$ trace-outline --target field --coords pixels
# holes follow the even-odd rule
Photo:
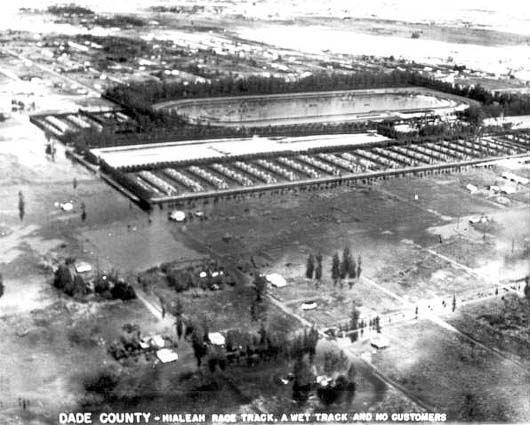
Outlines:
[[[372,356],[372,361],[384,373],[404,386],[412,393],[420,397],[436,411],[446,412],[450,421],[506,421],[525,422],[529,421],[528,388],[530,377],[526,371],[490,351],[472,343],[460,334],[445,330],[429,322],[419,322],[394,328],[391,334],[391,347]]]
[[[504,296],[498,296],[483,303],[466,305],[459,309],[456,315],[448,318],[448,322],[459,328],[463,332],[484,344],[505,353],[507,357],[518,363],[527,367],[529,362],[530,342],[528,330],[528,301],[512,293],[504,293]],[[520,282],[519,286],[524,286],[524,282]]]
[[[200,122],[226,126],[260,126],[342,121],[351,121],[370,118],[391,118],[402,113],[423,111],[444,114],[456,110],[465,109],[466,102],[444,94],[419,88],[409,88],[391,89],[357,90],[350,91],[263,96],[244,96],[213,99],[184,100],[157,104],[154,108],[172,110],[185,117],[191,122]]]

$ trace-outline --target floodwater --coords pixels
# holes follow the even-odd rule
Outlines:
[[[518,78],[530,78],[530,71],[528,66],[530,55],[530,49],[528,45],[505,46],[484,46],[472,44],[464,44],[424,39],[416,39],[392,36],[365,34],[318,25],[302,25],[264,24],[250,27],[240,27],[237,31],[242,38],[270,44],[282,48],[291,49],[308,53],[321,54],[328,51],[337,54],[368,55],[387,57],[392,56],[422,63],[436,64],[447,63],[450,58],[452,62],[474,69],[501,74],[511,70]]]
[[[239,100],[213,100],[186,102],[173,106],[179,113],[193,120],[205,119],[218,124],[227,124],[234,123],[259,125],[262,120],[266,126],[271,121],[277,122],[284,119],[310,121],[331,119],[335,116],[348,116],[353,118],[358,114],[388,111],[406,111],[420,109],[451,107],[455,106],[456,102],[445,98],[426,94],[419,94],[411,90],[405,93],[388,93],[383,91],[376,93],[343,93],[335,95],[312,95],[292,97],[273,97],[266,100],[258,98],[246,98]]]

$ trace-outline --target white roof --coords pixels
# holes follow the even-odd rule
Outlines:
[[[73,204],[70,202],[60,203],[60,208],[64,211],[72,211],[73,209]]]
[[[466,189],[467,189],[472,193],[478,190],[478,187],[474,185],[470,184],[468,184],[466,185]]]
[[[165,346],[165,342],[161,335],[153,335],[155,336],[151,337],[151,345],[157,348],[162,348]]]
[[[507,184],[500,187],[500,191],[501,193],[512,194],[517,192],[516,186]]]
[[[316,147],[355,146],[360,144],[381,142],[389,139],[376,133],[371,134],[365,133],[357,133],[353,134],[325,135],[314,136],[269,138],[262,137],[234,139],[215,139],[199,141],[172,142],[92,149],[91,152],[105,161],[112,167],[118,167],[202,159],[207,158],[227,158],[242,155],[275,152],[304,152]]]
[[[186,215],[183,211],[177,210],[173,210],[170,214],[170,219],[174,220],[178,222],[184,221],[186,217]]]
[[[217,332],[213,332],[208,334],[208,337],[210,341],[213,345],[225,345],[225,338],[221,333]]]
[[[92,266],[89,264],[85,262],[81,261],[75,263],[75,269],[77,273],[82,273],[89,272],[92,270]]]
[[[317,303],[315,302],[306,302],[302,304],[302,310],[312,310],[317,308]]]
[[[157,351],[156,354],[157,358],[163,363],[167,363],[172,362],[178,360],[179,357],[177,352],[171,349],[165,348]]]
[[[278,288],[283,287],[285,287],[287,284],[286,280],[280,274],[276,273],[274,273],[266,275],[266,280],[272,284],[274,286]]]

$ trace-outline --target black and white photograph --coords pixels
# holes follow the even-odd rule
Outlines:
[[[0,425],[366,424],[530,424],[530,3],[520,0],[0,0]]]

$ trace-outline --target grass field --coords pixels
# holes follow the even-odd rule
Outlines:
[[[398,382],[438,411],[447,413],[449,421],[506,421],[527,422],[529,418],[528,386],[530,382],[530,375],[516,366],[477,346],[472,345],[461,336],[424,321],[393,329],[390,347],[373,356],[373,361],[382,372]]]

